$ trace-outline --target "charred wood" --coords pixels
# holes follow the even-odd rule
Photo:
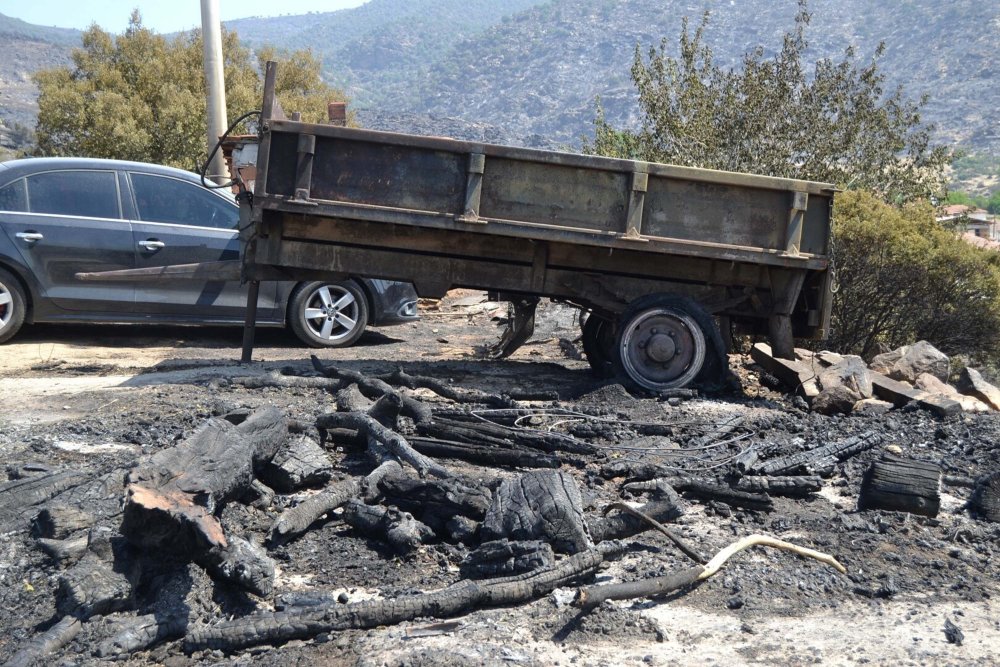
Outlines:
[[[147,649],[159,643],[183,637],[188,627],[188,619],[186,614],[180,615],[147,614],[128,621],[123,629],[99,645],[96,651],[96,656],[104,658],[127,654]]]
[[[82,627],[81,619],[71,615],[66,615],[49,629],[33,637],[5,663],[5,667],[29,667],[40,664],[44,664],[46,657],[56,652],[71,642],[79,633]]]
[[[767,460],[757,465],[753,470],[756,474],[765,475],[792,475],[815,468],[817,463],[832,457],[838,461],[842,461],[881,444],[883,439],[880,434],[870,431],[841,441],[829,444],[806,451],[783,457]]]
[[[428,474],[442,478],[451,476],[450,472],[441,465],[416,451],[410,446],[404,437],[384,426],[368,415],[359,413],[328,413],[317,418],[316,427],[322,430],[341,428],[353,429],[363,433],[369,438],[373,439],[385,447],[392,455],[414,467],[422,477]]]
[[[493,495],[491,489],[485,485],[458,478],[453,478],[442,480],[418,480],[403,476],[383,477],[379,483],[379,487],[385,502],[418,515],[432,516],[437,515],[439,522],[455,515],[460,515],[479,520],[484,518],[492,502]]]
[[[287,445],[276,454],[272,460],[263,466],[260,475],[261,480],[275,490],[284,493],[289,493],[301,487],[322,485],[329,481],[333,473],[333,467],[325,451],[317,442],[307,435],[299,435],[289,441]]]
[[[735,488],[740,491],[776,496],[795,497],[805,497],[821,490],[823,482],[819,476],[745,476],[740,478],[736,484]]]
[[[352,383],[337,392],[336,401],[337,410],[343,412],[367,412],[373,404],[373,401],[363,395],[356,383]]]
[[[357,499],[351,499],[344,504],[342,518],[348,525],[366,535],[387,542],[398,554],[405,555],[434,538],[434,530],[416,519],[409,513],[398,509],[372,505],[368,505]]]
[[[588,525],[590,533],[595,542],[623,539],[636,535],[652,528],[650,524],[642,518],[631,514],[618,513],[609,517],[588,518]],[[647,503],[639,508],[642,514],[652,518],[661,523],[673,521],[680,517],[683,513],[683,509],[677,503],[666,500]]]
[[[450,458],[488,466],[534,468],[559,468],[564,462],[580,467],[584,464],[579,459],[546,454],[524,448],[501,448],[494,446],[482,446],[464,442],[450,441],[418,436],[407,439],[415,450],[425,455],[436,458]]]
[[[62,540],[73,534],[90,528],[97,521],[93,515],[79,508],[66,506],[59,504],[51,504],[42,509],[32,522],[34,533],[37,537]]]
[[[894,511],[901,511],[935,518],[940,508],[941,471],[939,466],[932,463],[902,458],[886,452],[880,460],[872,464],[866,473],[862,483],[858,504],[859,510],[876,509]]]
[[[556,551],[567,553],[578,553],[591,547],[593,543],[588,533],[582,510],[582,499],[574,478],[564,472],[550,471],[534,471],[509,479],[505,479],[494,494],[493,500],[481,526],[481,537],[487,541],[500,539],[523,540],[543,539],[551,544]]]
[[[619,543],[608,542],[560,561],[550,567],[525,574],[480,581],[464,580],[443,590],[387,600],[374,600],[342,605],[261,613],[197,629],[189,634],[185,642],[185,649],[190,652],[202,649],[229,651],[264,643],[276,643],[298,638],[308,638],[327,632],[350,629],[363,629],[395,624],[421,617],[444,618],[487,606],[507,605],[526,602],[547,594],[558,587],[593,574],[607,557],[621,553],[624,549]]]
[[[46,472],[11,481],[0,485],[0,529],[15,529],[24,527],[38,513],[36,506],[75,486],[84,483],[89,477],[88,472],[76,470],[62,470],[64,471]]]
[[[275,572],[275,563],[262,548],[240,537],[230,536],[227,547],[215,547],[199,558],[199,562],[217,578],[231,583],[262,597],[270,596],[273,591]]]
[[[773,500],[766,494],[736,490],[724,485],[701,480],[681,478],[674,478],[671,483],[675,489],[703,501],[714,501],[723,503],[730,506],[758,511],[773,511]]]
[[[83,619],[134,607],[132,585],[127,576],[114,570],[112,564],[99,558],[92,554],[88,554],[60,576],[56,598],[57,608],[61,614],[74,616]]]
[[[467,578],[479,578],[509,575],[552,566],[555,561],[555,555],[551,547],[547,542],[535,540],[512,541],[506,540],[497,540],[484,543],[469,553],[460,565],[461,574]]]
[[[38,547],[60,565],[68,565],[78,560],[87,552],[88,544],[88,536],[84,533],[77,536],[64,539],[39,538],[37,541]]]
[[[386,394],[397,393],[395,389],[383,380],[368,377],[356,371],[325,366],[314,354],[311,358],[314,368],[322,375],[351,383],[356,383],[360,391],[365,397],[375,400]],[[409,417],[418,423],[431,418],[431,411],[429,407],[420,401],[411,397],[400,394],[403,406],[403,414]]]
[[[1000,522],[1000,472],[996,472],[984,477],[977,482],[969,504],[977,514],[986,520],[993,522]]]
[[[271,539],[279,544],[299,536],[308,530],[310,526],[326,514],[346,503],[350,499],[367,495],[367,489],[376,490],[379,482],[386,475],[401,474],[402,469],[399,463],[394,461],[386,461],[366,477],[351,479],[335,483],[329,489],[308,498],[301,503],[284,511],[275,522],[271,532]]]
[[[595,446],[567,435],[551,432],[544,432],[505,426],[488,422],[464,422],[435,416],[433,420],[417,424],[417,432],[424,436],[446,440],[467,442],[473,444],[489,444],[507,448],[517,445],[550,453],[561,451],[592,456],[601,451]]]
[[[457,403],[469,403],[482,404],[496,408],[508,408],[517,407],[516,402],[507,396],[492,394],[476,389],[454,387],[433,377],[409,375],[400,369],[391,374],[380,378],[393,385],[414,389],[422,388],[427,389],[442,397]]]
[[[230,383],[242,386],[250,389],[273,388],[285,389],[290,388],[316,388],[335,391],[343,387],[343,381],[327,377],[307,377],[292,375],[285,375],[278,371],[271,371],[265,374],[230,378]]]
[[[743,424],[744,418],[739,415],[735,415],[728,418],[718,425],[715,429],[696,438],[691,441],[688,446],[697,447],[702,447],[723,438],[733,432]]]

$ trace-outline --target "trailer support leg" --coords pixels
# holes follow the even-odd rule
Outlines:
[[[794,360],[795,358],[791,319],[790,315],[780,314],[769,316],[769,335],[773,356],[783,359]]]
[[[241,363],[250,363],[252,359],[252,353],[254,345],[257,310],[259,291],[259,281],[251,280],[249,285],[243,334]]]

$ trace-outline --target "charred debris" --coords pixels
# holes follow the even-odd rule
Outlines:
[[[618,385],[606,383],[570,401],[553,392],[492,393],[400,371],[377,376],[325,365],[314,357],[312,372],[287,370],[225,381],[250,392],[271,387],[326,396],[307,420],[275,407],[220,409],[176,441],[122,467],[88,468],[14,464],[0,490],[0,521],[6,534],[29,534],[53,571],[53,614],[28,630],[7,665],[39,664],[75,648],[101,658],[121,657],[162,646],[189,654],[238,652],[257,645],[328,637],[333,633],[432,618],[450,618],[482,608],[521,605],[570,587],[577,620],[609,600],[684,594],[724,568],[739,551],[762,544],[818,561],[801,563],[801,577],[819,577],[864,597],[891,597],[899,584],[858,574],[871,565],[846,569],[867,556],[852,552],[837,531],[878,537],[906,520],[937,528],[946,513],[956,551],[963,540],[987,559],[1000,515],[1000,477],[983,444],[1000,433],[994,420],[977,443],[961,413],[996,410],[994,389],[973,371],[963,373],[964,394],[922,376],[941,377],[941,359],[922,344],[885,357],[876,371],[851,358],[800,351],[797,361],[777,360],[760,344],[752,355],[763,384],[781,385],[800,396],[760,415],[743,399],[741,410],[686,411],[697,390],[675,390],[653,398],[634,398]],[[320,588],[298,593],[281,584],[281,571],[293,569],[295,543],[335,525],[341,540],[363,539],[376,546],[373,557],[421,567],[430,554],[447,564],[436,585],[358,601]],[[631,552],[655,563],[607,584],[594,577],[612,561]],[[707,538],[692,527],[691,514],[731,522],[731,539]],[[913,443],[914,434],[929,432],[937,448]],[[817,500],[832,489],[853,503]],[[727,604],[735,610],[744,603],[734,595]],[[854,416],[819,417],[818,411]]]

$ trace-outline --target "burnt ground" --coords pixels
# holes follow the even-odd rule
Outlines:
[[[588,513],[622,497],[621,480],[600,477],[601,465],[622,460],[656,461],[700,477],[722,472],[733,457],[752,444],[775,457],[872,431],[883,435],[883,445],[839,464],[820,492],[805,500],[779,498],[767,514],[690,500],[674,528],[707,555],[750,533],[767,534],[832,554],[848,568],[848,575],[783,552],[757,548],[734,557],[724,570],[695,589],[661,599],[608,603],[583,616],[569,604],[573,590],[561,590],[524,606],[480,610],[447,622],[429,619],[368,631],[344,631],[228,655],[207,651],[186,655],[177,641],[119,660],[123,664],[405,665],[830,664],[954,665],[999,664],[1000,525],[975,519],[965,507],[970,489],[945,485],[937,518],[855,509],[863,472],[891,444],[908,456],[938,463],[949,476],[976,477],[1000,469],[1000,416],[969,415],[943,420],[921,410],[895,410],[883,415],[827,417],[808,412],[800,400],[760,385],[757,368],[740,355],[730,359],[743,387],[737,394],[668,401],[632,397],[617,386],[597,383],[580,355],[574,311],[550,304],[541,310],[535,337],[510,360],[486,361],[481,347],[497,338],[496,309],[473,304],[466,293],[452,296],[414,325],[368,332],[354,349],[318,353],[329,364],[373,374],[403,370],[493,392],[556,391],[560,400],[532,403],[540,414],[531,427],[566,431],[600,446],[600,455],[565,468],[580,484]],[[332,396],[322,389],[248,389],[230,379],[282,368],[309,369],[308,352],[283,331],[262,332],[253,365],[239,366],[238,329],[36,327],[0,350],[0,453],[12,476],[25,462],[115,477],[151,452],[176,444],[207,418],[237,408],[276,405],[303,422],[334,409]],[[459,580],[458,567],[468,548],[438,541],[402,559],[377,540],[358,536],[337,518],[270,552],[280,567],[274,598],[263,600],[218,586],[192,565],[191,594],[218,618],[338,596],[351,601],[438,589]],[[0,545],[0,657],[7,660],[31,637],[59,619],[55,605],[59,568],[37,547],[28,525],[10,526]],[[650,531],[630,539],[628,553],[601,571],[598,582],[633,580],[686,568],[690,563],[660,535]],[[48,660],[50,664],[100,664],[94,652],[115,625],[135,617],[129,610],[90,621],[70,644]],[[226,526],[262,540],[280,510],[303,497],[303,493],[279,497],[266,509],[231,503],[222,514]],[[342,476],[360,472],[357,454],[339,449],[329,453]],[[444,460],[455,471],[471,475],[513,474]],[[669,435],[639,436],[640,424],[670,424]],[[734,416],[743,419],[735,431],[716,439],[710,434]],[[582,410],[579,418],[545,416],[552,406]],[[962,631],[961,644],[948,640],[946,620]],[[137,592],[140,607],[158,592]],[[446,402],[422,391],[428,402]]]

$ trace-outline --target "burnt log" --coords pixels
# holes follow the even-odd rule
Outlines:
[[[734,415],[724,420],[713,429],[707,433],[693,439],[687,446],[694,448],[702,447],[722,439],[740,427],[744,422],[744,418],[740,415]]]
[[[587,522],[589,531],[594,541],[599,543],[603,541],[625,539],[653,528],[645,519],[632,514],[620,513],[606,517],[588,518]],[[668,501],[654,501],[641,506],[639,510],[642,514],[664,524],[675,520],[683,514],[683,509],[676,502]]]
[[[284,511],[277,519],[271,530],[271,539],[278,544],[297,537],[307,531],[309,527],[326,514],[339,507],[352,498],[367,496],[370,491],[377,490],[378,483],[383,476],[401,474],[402,468],[397,461],[386,461],[365,477],[346,480],[335,483],[328,489],[318,494],[309,497],[301,503]]]
[[[600,450],[596,446],[568,435],[552,432],[544,432],[481,421],[477,422],[466,422],[435,416],[432,420],[417,424],[417,431],[419,435],[447,440],[460,441],[474,444],[491,445],[508,448],[519,446],[551,453],[560,451],[591,456],[596,455]]]
[[[71,642],[79,633],[82,628],[82,623],[80,619],[71,615],[66,615],[60,620],[47,630],[34,636],[5,663],[5,667],[30,667],[45,663],[47,657],[56,652]]]
[[[702,480],[676,478],[672,480],[672,485],[675,489],[700,500],[720,502],[733,507],[766,512],[773,510],[773,501],[768,495],[737,490],[727,486]]]
[[[123,573],[115,571],[112,564],[92,554],[88,554],[60,576],[56,596],[56,607],[61,614],[74,616],[81,619],[86,619],[96,615],[103,615],[116,611],[133,608],[134,604],[132,585],[128,577]]]
[[[84,532],[79,535],[65,539],[38,538],[37,543],[38,547],[60,565],[68,565],[79,560],[88,550],[88,537]]]
[[[283,374],[278,371],[271,371],[262,375],[234,377],[228,381],[232,384],[239,385],[250,389],[273,388],[285,389],[290,388],[316,388],[334,391],[338,390],[344,385],[341,380],[325,377],[309,377]]]
[[[666,466],[646,461],[619,460],[601,466],[599,473],[603,479],[627,478],[631,481],[644,481],[669,476],[676,471]]]
[[[37,514],[39,505],[65,491],[86,482],[90,476],[88,472],[79,470],[63,470],[51,472],[44,472],[8,482],[0,485],[0,530],[5,532],[25,527]]]
[[[735,488],[740,491],[776,496],[793,497],[797,498],[806,497],[822,489],[822,479],[816,475],[811,476],[744,476],[737,481]]]
[[[367,398],[376,400],[386,394],[398,393],[394,388],[383,380],[366,376],[356,371],[326,366],[313,354],[311,360],[314,368],[324,376],[356,384],[360,392]],[[403,405],[403,413],[417,423],[427,420],[431,418],[431,411],[429,407],[420,401],[412,397],[399,394]]]
[[[408,512],[380,506],[368,505],[357,499],[350,499],[343,506],[342,518],[348,525],[366,535],[386,542],[400,555],[407,554],[434,538],[434,530],[417,520]]]
[[[486,541],[502,539],[519,540],[530,540],[541,539],[550,543],[556,551],[573,554],[589,549],[593,545],[583,515],[581,495],[574,479],[566,473],[554,471],[533,471],[510,479],[505,479],[494,494],[493,501],[480,527],[482,539]]]
[[[59,504],[51,504],[42,508],[33,521],[34,534],[38,537],[58,540],[62,540],[77,532],[87,530],[96,522],[95,517],[90,513],[78,508],[66,506]]]
[[[417,436],[407,438],[410,445],[417,451],[432,458],[450,458],[480,465],[496,467],[547,468],[559,468],[564,463],[582,467],[583,463],[579,459],[547,454],[521,447],[503,448],[492,446],[483,446],[469,443]]]
[[[350,629],[364,629],[396,624],[422,617],[445,618],[488,606],[500,606],[527,602],[548,594],[554,589],[593,574],[608,557],[622,553],[625,547],[615,542],[608,542],[561,560],[550,567],[524,574],[479,581],[465,580],[441,590],[387,600],[372,600],[340,605],[327,605],[276,612],[264,612],[195,629],[185,640],[184,649],[189,652],[206,649],[230,652],[252,645],[283,642],[298,638],[310,638],[325,633]]]
[[[260,471],[260,479],[271,488],[282,493],[289,493],[302,487],[323,485],[331,479],[333,472],[333,467],[325,451],[314,439],[307,435],[299,435],[288,442]]]
[[[467,555],[460,565],[462,576],[468,578],[478,578],[502,576],[526,572],[552,566],[555,561],[555,555],[550,545],[546,542],[535,540],[512,541],[506,540],[497,540],[484,543]]]
[[[275,574],[275,563],[262,548],[240,537],[230,536],[227,546],[213,548],[198,558],[198,562],[206,568],[215,578],[230,582],[261,597],[269,597],[273,591]]]
[[[832,457],[838,461],[843,461],[858,454],[881,444],[883,440],[881,435],[873,431],[869,431],[846,439],[802,452],[783,457],[765,460],[754,467],[753,472],[759,475],[793,475],[801,473],[812,474],[812,470],[816,468],[818,462],[822,463]]]
[[[977,514],[987,521],[1000,522],[1000,472],[995,472],[978,480],[970,500],[970,506]]]
[[[493,394],[477,389],[459,388],[431,377],[410,375],[400,369],[391,374],[380,378],[393,385],[414,389],[422,388],[427,389],[442,397],[457,403],[469,403],[482,404],[495,408],[516,408],[518,403],[507,396]]]
[[[101,642],[96,651],[96,655],[103,658],[127,654],[147,649],[159,643],[183,637],[188,627],[188,619],[186,615],[176,615],[146,614],[129,620],[124,624],[124,628],[116,633],[111,637]]]
[[[321,430],[346,428],[356,430],[385,447],[392,455],[414,467],[421,476],[430,475],[441,478],[451,477],[451,473],[441,465],[416,451],[411,447],[404,437],[380,424],[377,420],[367,414],[355,413],[328,413],[317,418],[316,426]]]
[[[208,420],[179,445],[156,453],[128,474],[121,533],[134,545],[146,550],[192,557],[214,548],[227,548],[228,542],[216,514],[227,502],[250,491],[255,467],[262,467],[277,451],[287,438],[287,427],[283,413],[275,408],[266,408],[254,413],[238,426],[217,418]]]
[[[881,459],[870,466],[863,479],[858,502],[859,509],[866,510],[875,509],[906,512],[935,518],[940,508],[941,467],[932,463],[902,458],[886,452]]]
[[[447,536],[447,521],[456,516],[462,516],[479,521],[484,518],[492,502],[493,495],[491,489],[484,485],[463,479],[453,478],[442,480],[419,480],[403,476],[383,477],[378,486],[385,504],[393,505],[413,514],[440,535]]]
[[[351,384],[337,392],[336,399],[337,410],[341,412],[367,412],[373,404],[373,401],[362,394],[356,382]]]

